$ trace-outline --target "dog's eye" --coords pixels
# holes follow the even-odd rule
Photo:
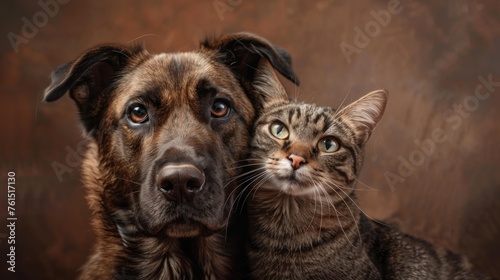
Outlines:
[[[211,109],[211,115],[216,118],[221,118],[225,117],[229,114],[230,110],[230,107],[227,101],[219,99],[216,99],[213,103]]]
[[[137,103],[131,104],[128,108],[127,114],[130,121],[136,124],[146,123],[149,119],[149,118],[147,110],[144,105]]]
[[[288,138],[289,134],[289,132],[285,125],[280,122],[276,121],[269,126],[270,133],[275,137],[282,140]]]

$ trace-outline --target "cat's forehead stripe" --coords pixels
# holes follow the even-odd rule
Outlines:
[[[321,119],[325,120],[323,119],[325,119],[325,114],[324,116],[323,111],[316,113],[316,115],[313,121],[313,123],[318,124],[318,123],[320,120]]]
[[[301,110],[297,110],[297,118],[300,119],[301,115]]]
[[[328,129],[329,128],[332,126],[332,120],[331,122],[330,118],[325,118],[323,124],[322,132],[323,130],[325,133]]]
[[[290,109],[289,107],[288,114],[288,123],[291,124],[297,112],[300,112],[300,110],[296,110],[295,108],[291,107]]]

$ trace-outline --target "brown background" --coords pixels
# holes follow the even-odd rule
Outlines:
[[[15,52],[7,37],[9,31],[22,36],[23,16],[33,22],[33,15],[43,9],[34,1],[8,1],[1,2],[0,85],[0,170],[1,174],[0,205],[0,225],[6,223],[6,179],[8,171],[15,171],[17,183],[16,274],[6,272],[6,239],[0,235],[0,279],[72,279],[88,255],[94,238],[88,223],[89,214],[80,181],[78,163],[73,168],[66,163],[68,149],[75,150],[81,138],[75,106],[67,96],[52,104],[40,104],[41,94],[49,82],[49,74],[56,66],[72,59],[88,48],[100,43],[142,41],[151,52],[193,51],[205,35],[245,30],[258,33],[291,52],[295,68],[303,83],[299,89],[287,84],[291,94],[303,101],[336,106],[346,97],[349,102],[374,89],[385,88],[390,91],[390,101],[384,117],[369,143],[361,181],[368,186],[359,185],[361,206],[370,216],[395,222],[405,231],[467,255],[483,270],[500,277],[500,174],[499,87],[455,126],[445,121],[443,115],[455,105],[471,99],[481,76],[500,82],[500,4],[493,0],[426,1],[401,1],[402,12],[392,15],[390,22],[347,62],[339,46],[343,41],[354,46],[355,27],[363,28],[374,20],[370,12],[387,9],[388,0],[366,1],[268,1],[244,0],[219,18],[212,1],[93,1],[73,0],[59,7],[59,11]],[[445,130],[446,142],[436,144],[434,152],[415,167],[412,174],[391,185],[383,174],[398,174],[401,157],[407,160],[418,148],[416,142],[428,139],[437,128]],[[51,166],[54,161],[68,165],[73,171],[63,174],[60,182]],[[5,226],[0,226],[0,234],[7,233]]]

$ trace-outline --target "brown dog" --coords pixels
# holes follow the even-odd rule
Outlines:
[[[83,178],[92,215],[92,225],[97,236],[95,251],[83,269],[80,279],[115,279],[127,276],[131,279],[230,279],[236,277],[237,265],[222,231],[227,225],[229,211],[233,204],[234,177],[238,174],[237,163],[246,157],[251,125],[268,93],[256,90],[256,84],[266,81],[269,64],[288,79],[298,84],[298,80],[292,69],[290,57],[284,50],[274,46],[264,39],[248,33],[239,33],[203,41],[199,50],[187,53],[166,53],[151,55],[139,46],[103,45],[90,50],[73,61],[59,67],[52,73],[52,84],[45,90],[44,102],[55,101],[68,92],[78,107],[84,132],[90,142],[83,164]]]

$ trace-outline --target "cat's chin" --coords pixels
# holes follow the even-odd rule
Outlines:
[[[310,196],[318,195],[318,191],[315,189],[314,185],[310,185],[309,183],[299,181],[295,179],[281,178],[274,178],[270,180],[270,182],[260,186],[264,189],[272,190],[294,196],[307,196],[312,195]]]
[[[287,188],[285,191],[286,194],[293,196],[311,196],[318,195],[313,186],[303,187],[305,186],[299,186],[298,188],[292,187]]]

